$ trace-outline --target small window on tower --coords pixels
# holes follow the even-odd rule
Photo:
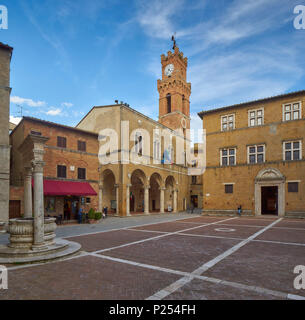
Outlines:
[[[171,95],[169,94],[168,93],[166,97],[167,101],[167,113],[171,113]]]

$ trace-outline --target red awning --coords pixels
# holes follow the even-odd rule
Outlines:
[[[66,195],[77,196],[96,196],[97,194],[90,184],[86,182],[78,182],[62,181],[48,180],[44,180],[44,195],[49,196],[62,196]],[[32,181],[32,185],[34,186],[34,181]]]

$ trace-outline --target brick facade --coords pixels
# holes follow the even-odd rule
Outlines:
[[[246,214],[259,215],[270,211],[263,207],[272,206],[272,197],[274,197],[275,212],[281,215],[297,214],[305,216],[305,150],[304,146],[305,130],[305,91],[294,93],[224,108],[199,113],[203,120],[203,127],[206,131],[207,137],[207,169],[203,176],[204,181],[203,190],[204,197],[203,202],[203,208],[206,213],[214,212],[236,212],[240,204]],[[285,142],[295,141],[299,151],[294,154],[300,158],[288,161],[284,158],[285,154],[284,149]],[[264,146],[264,161],[260,163],[250,163],[250,153],[256,150],[253,146]],[[227,166],[222,165],[221,161],[223,149],[235,150],[235,163]],[[286,121],[285,116],[285,108],[290,106],[299,112],[298,119]],[[222,131],[228,118],[222,118],[231,115],[236,119],[233,128],[227,131]],[[298,192],[289,192],[288,183],[298,183]],[[233,193],[225,193],[226,185],[233,185]],[[270,192],[272,187],[276,188],[273,195],[263,195],[263,190]],[[253,122],[254,126],[251,126],[251,115],[255,117],[259,124]],[[292,117],[297,117],[297,112],[292,111]],[[262,113],[254,114],[253,111],[262,110]],[[257,119],[262,114],[262,121]]]

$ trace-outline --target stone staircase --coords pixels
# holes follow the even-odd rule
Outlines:
[[[304,212],[286,212],[285,214],[285,218],[292,218],[301,219],[305,219],[305,215]]]

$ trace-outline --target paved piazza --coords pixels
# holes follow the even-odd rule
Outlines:
[[[261,218],[243,217],[206,217],[188,214],[179,214],[173,215],[166,214],[145,217],[123,218],[109,218],[94,226],[67,226],[58,228],[57,234],[69,240],[78,242],[83,246],[80,254],[63,260],[49,263],[32,265],[8,265],[8,290],[0,290],[0,299],[99,299],[158,300],[253,299],[305,299],[305,290],[296,290],[293,285],[296,275],[293,271],[296,265],[305,265],[305,220],[288,219],[266,216]],[[5,240],[3,236],[0,241]]]

